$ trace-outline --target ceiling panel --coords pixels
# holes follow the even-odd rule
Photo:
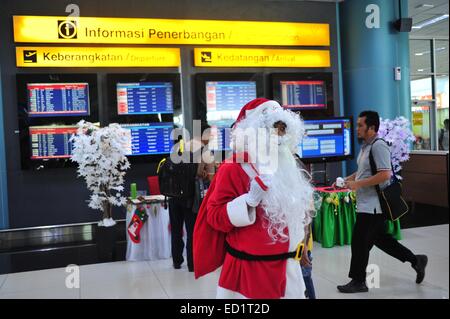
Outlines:
[[[449,5],[448,0],[410,0],[408,9],[409,17],[413,17],[413,25],[416,25],[420,23],[440,16],[449,13]],[[448,29],[449,27],[448,18],[446,19],[431,25],[424,27],[420,29],[413,29],[410,34],[410,36],[431,36],[435,37],[437,36],[441,37],[444,36],[448,37],[449,33]],[[433,7],[426,7],[420,5],[430,5]]]
[[[410,72],[413,74],[430,73],[432,72],[431,49],[431,40],[410,40]],[[436,40],[435,43],[436,67],[436,73],[448,73],[449,71],[448,61],[449,55],[449,40]]]

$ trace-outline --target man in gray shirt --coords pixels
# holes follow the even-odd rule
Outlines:
[[[407,248],[402,245],[393,237],[386,233],[385,226],[386,218],[382,211],[375,186],[378,185],[382,189],[389,184],[391,177],[391,156],[389,147],[386,142],[377,137],[380,121],[378,113],[373,111],[364,111],[359,115],[357,125],[358,140],[363,142],[357,161],[358,167],[357,172],[349,176],[345,180],[346,187],[356,192],[357,215],[352,237],[352,256],[349,276],[352,280],[348,284],[337,287],[340,292],[345,293],[367,292],[366,279],[366,270],[368,263],[370,250],[374,245],[386,253],[403,262],[409,261],[417,274],[416,283],[421,283],[424,278],[428,257],[424,255],[415,255]],[[376,175],[372,175],[369,157],[371,150],[377,170]]]

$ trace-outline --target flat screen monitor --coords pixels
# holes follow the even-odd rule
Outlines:
[[[206,95],[206,106],[207,112],[206,116],[208,124],[211,126],[211,137],[210,144],[212,150],[229,150],[229,129],[236,119],[242,107],[247,103],[257,97],[257,86],[256,81],[208,81],[205,83]]]
[[[208,112],[221,112],[234,111],[241,108],[248,102],[257,97],[256,88],[256,81],[206,81],[207,108]]]
[[[171,132],[173,128],[173,123],[169,122],[163,122],[161,123],[147,123],[125,124],[121,124],[121,127],[129,131],[129,141],[125,146],[127,150],[126,154],[130,156],[149,155],[169,154],[173,145],[171,137]]]
[[[271,74],[272,94],[272,98],[280,103],[284,107],[296,112],[300,112],[303,117],[320,118],[334,115],[333,84],[333,74],[329,72],[317,72],[315,73],[277,73]]]
[[[210,133],[210,137],[209,148],[214,151],[227,151],[231,150],[230,145],[230,136],[231,128],[229,127],[222,127],[211,125]]]
[[[77,127],[75,126],[36,126],[32,127],[29,127],[29,131],[31,151],[30,160],[38,160],[61,159],[70,158],[73,148],[70,139],[74,133],[76,135]]]
[[[337,161],[353,157],[353,135],[352,118],[328,118],[324,119],[305,120],[305,136],[299,148],[298,156],[306,161]]]
[[[106,89],[107,95],[106,99],[107,107],[107,123],[114,123],[133,124],[136,123],[159,123],[174,122],[175,118],[179,121],[182,117],[180,73],[115,73],[106,75]],[[132,161],[156,161],[156,158],[153,159],[141,157],[137,157]]]
[[[139,115],[165,113],[173,113],[173,86],[171,82],[136,82],[132,83],[116,83],[117,103],[117,109],[118,115]]]
[[[294,110],[317,109],[323,109],[327,107],[327,105],[325,81],[317,80],[307,80],[303,81],[280,81],[281,89],[281,102],[282,106]]]
[[[21,169],[28,169],[75,167],[75,163],[70,162],[71,148],[66,141],[75,130],[76,123],[83,120],[93,123],[99,123],[98,92],[98,75],[93,73],[21,73],[16,75],[17,101],[17,107],[20,147]]]
[[[86,116],[90,114],[89,105],[89,83],[27,83],[28,107],[28,117],[43,117],[66,116]]]

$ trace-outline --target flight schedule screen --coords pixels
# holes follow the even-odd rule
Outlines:
[[[256,82],[252,81],[223,81],[219,82],[206,82],[207,106],[207,111],[223,111],[240,109],[248,102],[256,98]]]
[[[65,116],[78,116],[89,115],[89,87],[88,83],[27,83],[28,103],[28,115],[31,117],[42,117]]]
[[[31,141],[31,159],[34,160],[68,158],[71,156],[73,147],[70,141],[71,136],[77,132],[77,127],[71,126],[38,126],[28,128]]]
[[[210,144],[213,150],[228,150],[230,137],[229,134],[229,129],[236,119],[241,109],[244,105],[257,97],[256,81],[208,81],[206,84],[206,91],[207,121],[211,128],[211,140]]]
[[[326,108],[326,90],[324,81],[281,81],[281,97],[283,106],[291,108],[308,109],[322,108]]]
[[[119,115],[139,115],[148,114],[169,113],[173,113],[173,85],[169,82],[141,82],[137,83],[117,83],[117,108]]]
[[[128,142],[126,146],[126,155],[147,155],[166,154],[170,153],[173,143],[171,139],[171,132],[173,128],[173,123],[142,123],[138,124],[120,124],[124,129],[128,130]]]
[[[222,151],[231,150],[230,146],[231,130],[229,127],[223,127],[211,126],[210,135],[210,139],[209,146],[211,150],[218,150]]]

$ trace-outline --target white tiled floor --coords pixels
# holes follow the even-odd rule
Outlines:
[[[0,275],[0,298],[139,298],[150,298],[165,299],[169,298],[190,299],[214,298],[219,274],[219,270],[195,281],[193,273],[188,272],[185,264],[181,270],[173,270],[171,259],[166,260],[133,262],[120,262],[80,266],[80,288],[66,289],[66,279],[68,275],[64,268]],[[415,273],[408,263],[403,264],[375,248],[371,252],[370,263],[380,267],[380,288],[371,289],[369,293],[344,295],[337,292],[336,285],[346,283],[351,252],[349,246],[324,249],[316,242],[313,252],[313,278],[317,297],[335,299],[340,298],[353,299],[376,298],[401,298],[434,299],[449,298],[449,224],[429,227],[402,230],[402,243],[417,254],[427,254],[429,258],[425,281],[420,285],[415,284]]]

